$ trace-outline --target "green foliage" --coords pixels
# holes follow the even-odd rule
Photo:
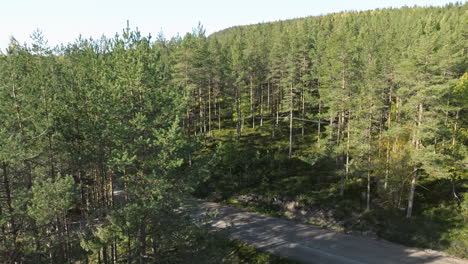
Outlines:
[[[408,233],[403,242],[443,249],[466,257],[466,197],[468,138],[466,26],[467,4],[458,3],[441,7],[386,9],[363,12],[350,12],[228,29],[207,37],[201,25],[183,37],[166,40],[160,36],[154,40],[128,28],[111,38],[81,39],[52,50],[40,31],[34,31],[32,45],[23,45],[12,39],[7,52],[0,55],[0,250],[0,262],[36,263],[97,262],[180,262],[193,252],[204,252],[195,246],[200,234],[176,210],[191,193],[224,201],[242,194],[261,197],[263,204],[253,207],[270,214],[279,214],[278,200],[299,200],[309,206],[318,206],[335,212],[338,218],[362,219],[355,228],[376,230],[386,237],[393,236],[382,231],[382,226],[398,234],[400,229]],[[234,247],[236,257],[225,261],[260,263],[274,260],[234,245],[226,245],[224,254]],[[414,212],[412,220],[403,219],[402,210]],[[450,215],[445,221],[433,215]],[[423,234],[432,229],[438,231],[430,235]]]
[[[454,96],[457,101],[460,102],[461,105],[467,105],[468,103],[468,73],[464,73],[464,74],[460,79],[460,80],[455,87],[454,92]]]
[[[31,204],[28,208],[28,213],[32,218],[36,220],[37,224],[42,225],[47,224],[57,219],[65,216],[69,210],[73,209],[75,203],[78,185],[76,187],[73,177],[69,175],[55,179],[36,180],[33,185],[31,191],[33,196],[30,202]]]

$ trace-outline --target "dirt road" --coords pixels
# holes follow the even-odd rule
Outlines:
[[[468,264],[468,261],[452,257],[440,252],[407,247],[381,240],[349,235],[325,229],[311,225],[297,223],[291,220],[276,218],[253,213],[240,209],[209,202],[201,201],[192,205],[191,216],[196,218],[202,217],[208,213],[212,216],[211,225],[215,228],[223,229],[230,238],[277,255],[287,257],[304,263],[347,264],[361,264],[366,263],[379,264],[402,263],[461,264]]]

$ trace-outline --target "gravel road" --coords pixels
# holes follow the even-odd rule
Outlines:
[[[195,218],[200,218],[210,214],[210,223],[212,227],[222,230],[232,239],[242,242],[259,249],[267,251],[276,255],[287,257],[304,263],[345,264],[385,264],[396,263],[400,264],[411,263],[452,264],[468,264],[466,260],[459,259],[437,251],[406,247],[386,241],[340,233],[311,225],[298,223],[292,220],[282,219],[254,213],[241,209],[210,202],[199,201],[190,205],[190,215]]]

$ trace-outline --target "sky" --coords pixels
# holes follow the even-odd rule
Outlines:
[[[0,50],[4,51],[8,44],[11,37],[15,37],[20,43],[30,42],[30,34],[37,29],[41,30],[51,46],[72,42],[80,36],[98,38],[103,35],[112,36],[126,27],[126,21],[130,20],[130,28],[138,28],[144,36],[150,34],[155,36],[162,31],[167,39],[179,34],[183,35],[201,23],[209,34],[231,26],[251,24],[309,16],[313,16],[343,11],[358,10],[367,10],[379,8],[409,6],[441,6],[454,1],[434,0],[337,0],[234,0],[227,1],[217,0],[124,0],[0,0]]]

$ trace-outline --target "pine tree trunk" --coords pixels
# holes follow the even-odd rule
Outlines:
[[[218,129],[220,132],[221,128],[221,104],[219,98],[218,100]]]
[[[459,114],[460,110],[457,110],[456,113],[455,121],[454,126],[452,140],[452,148],[453,146],[452,150],[454,153],[455,149],[456,139],[456,135],[458,127]]]
[[[131,264],[132,260],[133,256],[132,258],[131,240],[131,235],[130,230],[127,234],[127,240],[128,238],[127,243],[127,264]]]
[[[321,101],[319,101],[318,110],[318,114],[319,118],[318,116],[317,132],[317,141],[318,145],[320,144],[320,140],[321,128]]]
[[[237,115],[236,130],[236,139],[239,140],[240,138],[242,129],[241,126],[242,112],[241,114],[240,106],[239,89],[237,85],[235,90],[236,104],[236,111]]]
[[[291,82],[290,87],[290,101],[291,99],[290,106],[290,127],[289,144],[289,159],[291,159],[292,153],[292,145],[293,127],[293,102],[294,104],[293,97],[293,86]]]
[[[261,98],[260,99],[260,126],[263,126],[263,106],[264,102],[263,89],[263,83],[260,87]]]
[[[243,90],[239,90],[239,99],[240,114],[241,114],[240,116],[241,120],[240,129],[241,133],[243,131],[245,118],[242,107]]]
[[[14,84],[12,87],[12,93],[14,101],[15,108],[17,117],[18,123],[19,128],[22,134],[24,135],[23,125],[21,112],[19,106],[18,102],[17,101],[17,94],[16,89]]]
[[[65,239],[66,257],[68,263],[71,263],[71,250],[72,246],[70,243],[70,237],[69,228],[68,224],[67,217],[63,217],[64,227],[65,235]]]
[[[370,209],[370,202],[371,182],[371,163],[372,137],[372,118],[371,116],[368,131],[368,151],[367,178],[367,184],[366,203],[366,210],[369,211]]]
[[[338,116],[337,133],[337,137],[336,142],[337,146],[339,146],[341,142],[341,137],[342,121],[342,112],[340,112],[342,111],[338,112]],[[338,157],[337,158],[338,160]]]
[[[304,137],[305,129],[305,120],[304,122],[305,116],[305,96],[304,94],[305,90],[303,86],[302,89],[301,97],[302,105],[302,127],[301,129],[302,137]]]
[[[407,213],[406,217],[409,218],[411,217],[413,208],[414,196],[415,188],[417,180],[419,168],[419,164],[416,164],[413,171],[409,196],[408,203]],[[422,104],[418,104],[418,114],[416,130],[414,134],[413,142],[414,142],[415,149],[418,150],[420,146],[420,141],[419,137],[420,129],[422,122],[423,106]]]
[[[250,112],[252,120],[252,128],[255,128],[255,118],[254,114],[253,99],[253,77],[250,77]]]
[[[396,96],[396,123],[399,123],[400,119],[400,111],[399,107],[400,108],[401,101],[398,96],[397,98]]]
[[[341,170],[344,164],[343,159],[344,154],[343,151],[337,151],[336,155],[336,159],[337,167],[340,168],[340,196],[344,196],[344,179],[345,175],[344,175],[342,170]],[[342,131],[344,120],[344,111],[342,111],[338,113],[338,121],[337,140],[337,144],[338,148],[341,144]]]
[[[447,126],[449,114],[449,113],[448,109],[445,113],[444,126]],[[442,141],[442,149],[445,149],[445,141]],[[450,100],[448,100],[447,103],[447,108],[449,108],[450,104]],[[453,143],[453,140],[452,141]]]
[[[198,92],[199,110],[199,115],[198,122],[197,122],[199,126],[199,130],[200,134],[203,134],[203,116],[202,99],[202,92],[201,87],[199,87]]]
[[[273,115],[272,113],[272,109],[270,109],[270,80],[268,80],[267,87],[267,111],[270,111],[271,115]]]
[[[350,141],[350,130],[351,110],[350,110],[348,115],[347,128],[347,135],[346,152],[346,157],[345,174],[345,179],[348,180],[349,172],[349,159]]]
[[[386,157],[385,172],[384,189],[387,190],[388,186],[388,182],[390,163],[390,140],[388,137],[387,141]],[[392,110],[392,90],[390,86],[388,102],[389,103],[389,107],[387,119],[387,130],[391,129],[392,125],[392,114],[391,116]]]
[[[387,142],[386,157],[385,172],[384,189],[387,190],[388,186],[389,169],[390,151],[390,147],[389,142]]]
[[[115,264],[116,264],[118,260],[117,258],[118,254],[118,250],[117,245],[115,237],[113,240],[112,247],[112,263]]]
[[[103,258],[103,262],[104,264],[108,264],[109,263],[108,261],[108,257],[107,246],[104,246],[102,252]]]
[[[455,149],[456,139],[457,129],[459,117],[459,111],[461,110],[457,110],[456,113],[454,128],[454,130],[452,138],[452,151],[453,155],[455,153]],[[453,197],[459,201],[460,199],[457,194],[456,189],[456,180],[454,175],[452,175],[451,179],[452,187],[452,191]]]
[[[210,135],[212,136],[211,121],[211,80],[209,80],[208,93],[208,124],[208,130]]]
[[[418,175],[418,166],[414,166],[414,170],[412,174],[412,178],[411,182],[410,191],[408,202],[408,205],[406,217],[409,218],[411,217],[413,208],[414,196],[416,183]]]
[[[279,92],[278,90],[278,95],[276,99],[276,126],[278,126],[279,120],[279,115],[280,103]],[[279,90],[279,87],[278,88]]]
[[[370,209],[370,194],[371,188],[370,184],[371,180],[370,175],[370,168],[368,168],[367,175],[367,185],[366,202],[366,210],[369,211]],[[370,151],[368,155],[368,161],[370,167],[371,158]]]
[[[276,105],[276,101],[273,101],[271,107],[272,120],[271,124],[272,130],[271,128],[272,134],[272,138],[276,137],[275,136],[275,132],[277,125],[278,120],[276,120],[276,124],[274,121],[275,117],[274,109]]]
[[[143,218],[140,227],[139,246],[139,262],[140,264],[144,264],[145,263],[146,247],[146,222]]]
[[[380,159],[381,155],[381,153],[382,143],[381,145],[382,139],[383,123],[383,115],[382,115],[379,122],[379,126],[378,141],[378,156]]]

